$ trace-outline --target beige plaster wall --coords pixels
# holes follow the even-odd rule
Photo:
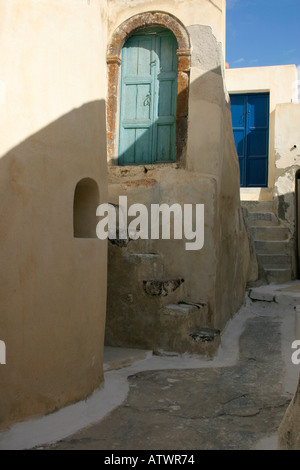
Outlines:
[[[300,120],[300,103],[288,103],[284,104],[276,105],[275,116],[275,187],[276,195],[282,195],[290,192],[294,192],[295,186],[294,176],[300,165],[300,134],[299,130]],[[288,169],[295,171],[289,180],[285,174]]]
[[[288,103],[277,105],[275,111],[275,172],[274,197],[277,214],[282,223],[289,228],[291,235],[291,242],[293,249],[293,271],[295,276],[297,276],[296,256],[297,254],[297,235],[296,184],[296,174],[300,169],[300,103]]]
[[[131,241],[127,247],[109,246],[109,267],[107,333],[108,344],[151,347],[159,334],[159,308],[166,304],[181,301],[198,302],[203,301],[209,305],[209,316],[201,320],[203,325],[222,329],[228,320],[238,309],[243,301],[245,286],[248,278],[249,246],[240,211],[239,184],[239,167],[233,137],[228,95],[226,91],[224,79],[223,32],[225,12],[216,7],[217,2],[180,2],[138,1],[130,2],[131,11],[126,10],[127,1],[109,2],[109,18],[111,35],[120,22],[142,11],[158,9],[169,12],[182,22],[187,30],[191,41],[191,63],[190,76],[187,151],[185,164],[151,165],[136,167],[109,167],[109,201],[117,205],[120,194],[128,196],[128,204],[141,203],[150,208],[150,203],[189,203],[205,205],[205,237],[204,248],[197,252],[187,252],[184,247],[185,240]],[[157,302],[144,295],[141,282],[146,279],[184,279],[184,283],[177,292]],[[137,261],[143,258],[131,257],[135,253],[140,255],[155,254],[155,265],[144,271]],[[211,17],[204,14],[207,10],[211,11]]]
[[[199,27],[195,25],[188,28],[192,44],[192,61],[190,84],[189,123],[188,134],[187,167],[189,171],[197,172],[200,178],[207,174],[216,180],[215,210],[211,204],[206,206],[208,211],[214,211],[215,219],[211,227],[214,238],[214,249],[208,251],[206,255],[214,270],[213,282],[210,286],[213,290],[215,319],[213,325],[222,329],[228,320],[239,308],[248,276],[249,256],[249,247],[240,210],[239,175],[239,166],[233,137],[229,99],[225,81],[225,74],[222,57],[222,47],[206,27]]]
[[[105,65],[106,39],[106,2],[78,0],[2,0],[0,4],[0,77],[2,88],[0,111],[1,140],[0,145],[1,226],[0,237],[1,266],[0,283],[0,338],[6,345],[6,365],[0,365],[0,430],[32,416],[51,412],[65,405],[88,396],[103,380],[102,357],[105,316],[106,290],[106,243],[96,239],[73,238],[73,204],[75,187],[81,178],[92,178],[98,185],[100,203],[107,199],[105,116],[106,80]]]
[[[241,200],[272,200],[274,192],[275,174],[275,109],[278,104],[296,102],[298,101],[298,75],[296,65],[285,65],[283,66],[260,67],[231,69],[226,69],[226,83],[229,93],[270,92],[270,126],[269,149],[269,173],[268,188],[241,188]]]

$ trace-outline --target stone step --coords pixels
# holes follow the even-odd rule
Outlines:
[[[200,308],[201,310],[201,306],[199,303],[199,307],[194,304],[183,303],[179,303],[177,304],[173,304],[167,305],[160,311],[160,315],[169,316],[175,318],[180,318],[185,319],[189,316],[191,316],[195,313],[198,319],[198,315]],[[203,304],[202,307],[205,307],[205,304]]]
[[[241,205],[246,208],[249,212],[273,212],[273,208],[274,204],[272,199],[272,201],[243,201]]]
[[[262,226],[258,226],[256,227],[252,227],[250,228],[254,241],[281,241],[288,240],[289,238],[289,231],[288,229],[284,227]]]
[[[265,268],[265,272],[267,280],[270,284],[282,284],[291,281],[292,277],[292,270],[290,269],[281,269]]]
[[[103,353],[103,368],[105,373],[112,370],[117,370],[131,366],[134,362],[139,361],[150,358],[152,355],[152,350],[147,350],[135,349],[115,347],[105,346]]]
[[[274,213],[270,212],[249,212],[248,215],[248,223],[250,227],[257,226],[280,226],[280,224],[277,217],[276,217]]]
[[[221,343],[221,334],[220,330],[215,329],[211,328],[201,328],[190,332],[188,339],[188,343],[187,352],[194,354],[200,355],[208,359],[212,359],[215,355],[217,350]]]
[[[258,254],[257,257],[259,264],[265,268],[276,269],[278,268],[283,269],[291,269],[292,262],[292,258],[290,255],[284,254]]]
[[[160,319],[156,342],[158,351],[177,352],[181,354],[186,353],[195,354],[199,354],[203,356],[211,357],[215,354],[216,350],[220,343],[220,331],[202,326],[208,324],[209,318],[208,305],[204,302],[195,303],[181,302],[180,303],[167,305],[159,311]]]
[[[251,289],[249,293],[249,297],[253,300],[265,301],[270,302],[275,302],[282,305],[289,305],[297,308],[300,304],[300,281],[292,281],[285,284],[276,285],[272,285],[262,286]],[[296,334],[295,338],[296,337],[300,336]]]
[[[274,206],[273,201],[246,201],[241,204],[244,209],[244,214],[254,242],[259,269],[259,279],[269,283],[280,283],[289,282],[292,277],[292,258],[289,245],[290,237],[290,233],[288,229],[280,224],[280,222],[274,212]]]
[[[256,253],[259,254],[268,254],[287,253],[288,251],[288,247],[286,241],[278,241],[268,240],[262,241],[256,240],[255,243]]]

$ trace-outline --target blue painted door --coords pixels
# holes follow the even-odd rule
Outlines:
[[[230,96],[231,100],[232,123],[234,136],[240,167],[241,187],[267,187],[268,183],[268,158],[269,136],[269,93],[258,93],[256,94],[234,94]]]
[[[119,158],[119,165],[136,165],[150,163],[165,163],[175,160],[176,117],[177,85],[177,42],[173,34],[166,30],[149,30],[132,36],[125,44],[122,51],[122,63],[120,109]]]

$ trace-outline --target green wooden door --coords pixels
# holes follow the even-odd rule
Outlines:
[[[173,34],[166,30],[147,30],[133,36],[125,43],[122,52],[122,63],[120,113],[119,158],[119,165],[135,165],[151,163],[163,163],[175,161],[176,117],[177,91],[177,42]]]

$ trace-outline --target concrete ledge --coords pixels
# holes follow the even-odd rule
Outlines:
[[[270,302],[274,302],[283,305],[296,306],[300,305],[300,281],[293,281],[288,283],[282,284],[272,284],[254,288],[250,289],[249,296],[252,300]]]
[[[146,359],[152,356],[152,351],[137,349],[132,349],[104,346],[104,373],[113,370],[118,370],[127,367],[131,366],[134,362]]]

